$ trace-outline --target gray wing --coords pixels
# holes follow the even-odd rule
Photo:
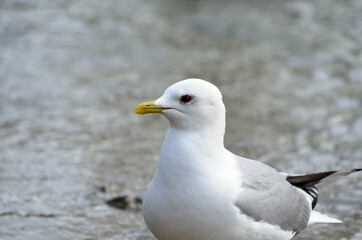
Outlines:
[[[262,163],[256,161],[245,159],[240,159],[240,169],[242,173],[242,186],[235,203],[242,213],[247,215],[257,221],[263,221],[280,227],[281,229],[298,233],[307,226],[311,211],[311,204],[303,194],[285,180],[285,178],[274,169]]]

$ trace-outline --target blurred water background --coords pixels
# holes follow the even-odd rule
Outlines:
[[[196,0],[76,0],[0,0],[0,239],[13,240],[44,239],[154,239],[145,226],[141,212],[137,207],[119,211],[103,203],[113,197],[126,194],[137,195],[144,192],[154,172],[163,138],[168,128],[168,122],[160,116],[148,115],[143,117],[132,115],[133,108],[141,102],[159,97],[167,86],[184,78],[197,77],[211,81],[221,89],[227,109],[227,126],[225,144],[234,153],[265,162],[282,171],[297,173],[362,167],[362,0],[291,0],[228,1]],[[305,230],[296,240],[329,239],[362,239],[362,175],[356,174],[333,182],[320,185],[320,199],[317,209],[332,216],[342,219],[345,223],[336,225],[315,225]]]

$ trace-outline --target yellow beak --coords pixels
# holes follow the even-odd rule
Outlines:
[[[152,102],[148,102],[142,103],[135,108],[133,112],[135,114],[141,114],[156,113],[160,113],[165,110],[169,109],[171,108],[167,108],[158,106],[155,105],[155,101],[150,101]]]

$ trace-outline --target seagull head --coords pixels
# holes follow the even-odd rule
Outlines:
[[[219,129],[225,129],[225,108],[222,100],[222,96],[218,88],[214,85],[206,81],[199,79],[187,79],[176,83],[167,88],[161,97],[153,101],[140,104],[134,109],[133,114],[162,113],[169,121],[172,128],[187,130],[200,130],[205,128],[205,126],[215,126]]]

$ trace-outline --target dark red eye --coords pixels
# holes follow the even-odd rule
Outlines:
[[[192,101],[193,97],[190,95],[184,95],[180,97],[180,102],[183,103],[188,103]]]

